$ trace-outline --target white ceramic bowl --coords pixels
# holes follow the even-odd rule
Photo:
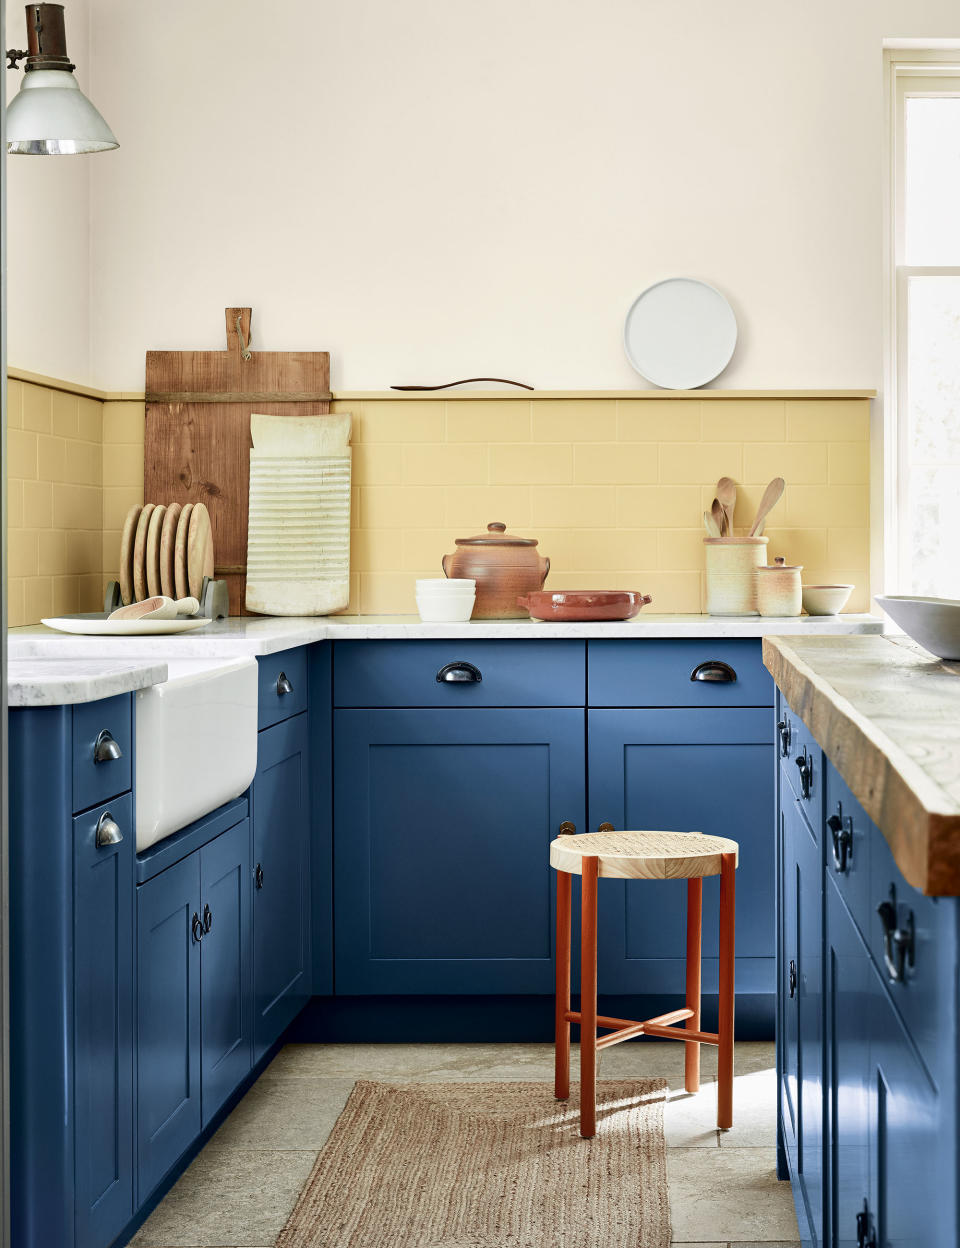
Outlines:
[[[461,592],[457,594],[439,595],[427,595],[417,594],[416,599],[419,614],[422,622],[464,622],[470,620],[475,604],[475,592]]]
[[[837,585],[802,585],[802,606],[810,616],[828,616],[837,614],[844,608],[855,586],[847,584]]]
[[[465,592],[474,593],[476,588],[476,579],[462,578],[430,578],[416,580],[415,585],[417,596],[440,596],[445,597]]]
[[[951,660],[960,660],[960,601],[928,597],[895,596],[876,596],[875,601],[913,640],[938,657]]]

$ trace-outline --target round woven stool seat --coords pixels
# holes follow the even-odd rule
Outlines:
[[[557,870],[573,874],[582,874],[582,858],[597,857],[599,877],[630,879],[662,879],[699,878],[721,874],[722,854],[738,854],[738,843],[730,839],[693,832],[657,831],[628,831],[624,830],[560,836],[550,843],[550,865]]]

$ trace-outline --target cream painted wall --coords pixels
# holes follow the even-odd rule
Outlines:
[[[9,311],[7,357],[14,366],[38,373],[87,383],[91,375],[90,342],[90,184],[93,168],[90,158],[47,158],[7,157],[5,163],[8,258],[7,290]],[[82,89],[92,95],[89,55],[89,0],[66,0],[67,45]],[[26,47],[24,3],[6,0],[5,12],[7,45],[18,48]],[[5,71],[6,100],[17,94],[23,74]]]
[[[97,101],[121,138],[121,151],[92,162],[92,377],[109,389],[141,387],[146,347],[219,346],[225,304],[253,304],[255,344],[274,348],[329,347],[336,388],[382,388],[394,382],[441,380],[477,372],[522,378],[540,387],[622,387],[638,384],[619,346],[622,320],[631,298],[647,283],[676,272],[698,275],[722,287],[738,312],[742,340],[721,386],[879,386],[881,379],[882,38],[960,35],[956,0],[743,0],[720,6],[713,0],[458,0],[293,0],[283,7],[250,0],[166,0],[161,4],[91,0],[92,69]]]

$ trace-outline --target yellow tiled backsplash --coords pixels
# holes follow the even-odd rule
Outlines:
[[[659,398],[340,399],[333,410],[353,412],[352,613],[413,612],[413,582],[417,576],[441,575],[440,556],[453,549],[454,538],[481,531],[492,519],[536,537],[553,564],[547,585],[560,587],[636,588],[654,596],[651,611],[698,612],[704,609],[703,511],[709,507],[719,475],[729,475],[738,483],[737,530],[746,531],[767,480],[781,474],[788,484],[783,500],[771,516],[769,555],[804,564],[804,581],[845,581],[857,586],[847,610],[868,610],[869,596],[869,400],[864,398]],[[14,577],[23,582],[17,622],[33,622],[62,576],[76,577],[80,609],[96,609],[104,580],[115,574],[122,517],[143,495],[143,402],[107,400],[102,406],[102,488],[83,524],[102,514],[100,577],[92,577],[88,544],[81,560],[55,576],[41,563],[39,534],[58,521],[45,511],[29,521],[21,512]],[[33,432],[36,448],[24,445],[10,475],[26,486],[47,428]],[[65,453],[66,480],[86,487],[86,477],[69,474],[82,460]],[[54,398],[49,399],[51,433],[70,443],[81,436],[53,426]],[[76,399],[90,422],[93,400]],[[80,560],[76,538],[66,548]],[[66,586],[56,609],[67,609]]]

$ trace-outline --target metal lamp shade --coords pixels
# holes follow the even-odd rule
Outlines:
[[[7,150],[13,154],[42,155],[65,155],[101,152],[117,148],[118,141],[101,115],[80,89],[71,71],[56,69],[35,69],[25,74],[19,92],[7,107],[6,120]]]

